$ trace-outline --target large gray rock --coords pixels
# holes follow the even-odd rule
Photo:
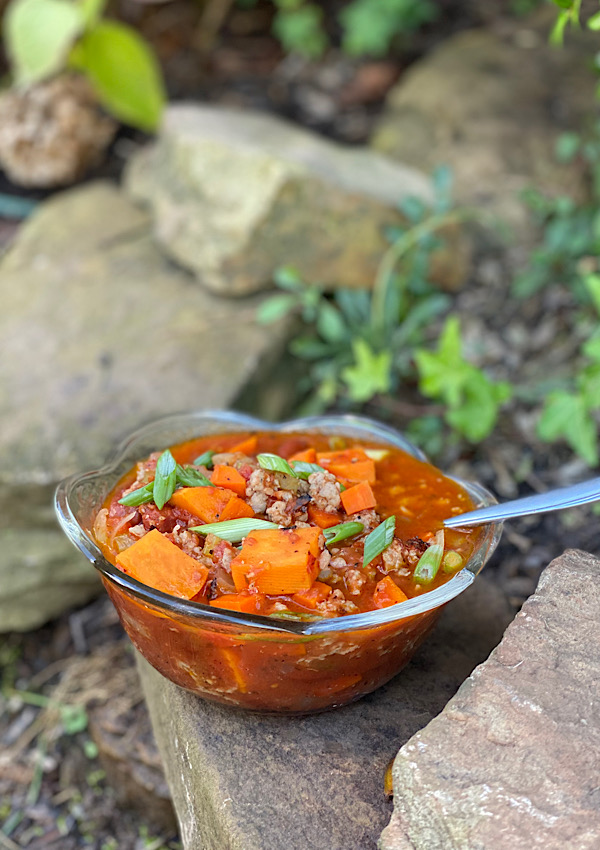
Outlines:
[[[492,656],[471,675],[441,714],[401,749],[394,763],[395,811],[381,839],[380,850],[564,850],[593,850],[600,847],[600,792],[597,773],[600,760],[600,644],[597,636],[600,619],[600,561],[584,552],[570,551],[550,564],[543,574],[536,593],[525,604]]]
[[[598,43],[594,33],[569,32],[563,50],[547,44],[553,13],[546,10],[533,21],[508,26],[504,31],[476,30],[456,34],[410,69],[392,91],[371,142],[375,149],[426,172],[441,162],[452,167],[455,178],[456,200],[488,212],[490,217],[482,221],[490,225],[496,216],[512,225],[513,238],[525,243],[533,234],[531,216],[519,194],[529,186],[552,195],[581,195],[586,193],[585,178],[579,166],[558,166],[554,151],[558,135],[565,130],[580,130],[593,119],[596,81],[590,67]]]
[[[352,287],[369,287],[373,282],[378,264],[387,246],[384,228],[401,220],[396,205],[407,196],[431,199],[430,181],[420,172],[401,165],[368,149],[344,148],[271,115],[238,111],[212,106],[180,104],[169,107],[157,142],[131,159],[126,181],[131,197],[148,205],[154,218],[156,238],[165,251],[179,263],[194,272],[209,290],[236,295],[268,287],[278,266],[294,265],[309,282]],[[458,234],[449,234],[457,251],[439,256],[436,270],[439,280],[457,277],[457,263],[464,276],[468,253]]]
[[[160,255],[151,238],[149,219],[110,184],[100,183],[59,195],[43,205],[25,226],[0,265],[0,334],[2,353],[0,364],[0,631],[31,629],[73,605],[81,603],[99,588],[95,573],[74,550],[56,526],[50,504],[55,482],[74,471],[92,468],[102,462],[117,440],[153,417],[188,409],[231,406],[250,380],[280,354],[286,335],[284,326],[260,328],[253,319],[259,300],[223,301],[210,296]]]
[[[168,682],[138,656],[139,668],[155,734],[176,808],[185,850],[198,850],[202,847],[233,850],[373,850],[391,809],[383,791],[386,767],[402,743],[440,711],[462,681],[498,642],[512,614],[499,588],[482,576],[460,597],[451,603],[431,636],[408,667],[394,681],[351,706],[308,717],[267,716],[230,709],[206,702]]]

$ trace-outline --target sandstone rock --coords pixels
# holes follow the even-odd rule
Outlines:
[[[209,290],[234,295],[256,291],[269,286],[276,268],[286,265],[295,266],[306,280],[330,286],[365,287],[372,285],[379,261],[387,245],[383,229],[401,219],[396,208],[402,198],[413,195],[426,200],[432,196],[429,181],[421,172],[403,166],[367,149],[344,148],[270,115],[237,111],[211,106],[177,105],[169,107],[158,141],[131,160],[126,183],[133,198],[151,207],[158,242],[173,259],[194,273]],[[463,242],[459,240],[460,249],[438,262],[438,280],[466,272]]]
[[[550,194],[585,195],[587,189],[579,166],[558,166],[553,152],[558,135],[565,130],[581,130],[593,117],[595,80],[585,56],[592,58],[598,47],[594,33],[569,33],[563,50],[547,44],[551,25],[547,13],[529,23],[520,22],[503,32],[470,30],[451,37],[410,69],[392,91],[371,143],[375,149],[426,172],[443,163],[454,169],[456,198],[460,203],[472,205],[490,214],[482,223],[490,225],[496,216],[509,223],[518,242],[532,238],[531,216],[519,195],[529,186]]]
[[[374,848],[379,834],[389,816],[389,803],[383,794],[385,768],[402,742],[438,713],[470,671],[495,647],[512,615],[498,587],[481,575],[470,589],[449,605],[436,629],[408,667],[392,683],[346,708],[307,717],[278,717],[238,711],[206,702],[168,682],[138,656],[140,672],[153,726],[179,821],[184,850],[197,850],[201,847],[237,850],[368,850]]]
[[[600,619],[599,560],[583,552],[570,551],[554,561],[544,572],[536,593],[525,603],[499,646],[485,663],[476,669],[439,716],[401,748],[394,766],[395,808],[391,823],[382,834],[380,850],[553,850],[591,850],[600,846],[600,794],[598,786],[598,764],[600,757],[600,652],[596,626]]]
[[[117,123],[100,111],[97,99],[90,84],[84,77],[72,74],[65,74],[21,90],[9,89],[0,96],[0,165],[12,181],[20,185],[46,188],[73,183],[99,162],[116,133]]]
[[[259,300],[223,301],[211,297],[162,257],[150,237],[148,218],[110,184],[98,183],[60,195],[38,208],[0,264],[0,335],[2,350],[0,361],[0,542],[0,630],[33,628],[96,592],[100,585],[94,572],[58,529],[50,506],[56,482],[71,472],[95,467],[127,432],[157,416],[193,408],[231,406],[250,379],[279,356],[286,334],[285,326],[261,328],[252,321]]]

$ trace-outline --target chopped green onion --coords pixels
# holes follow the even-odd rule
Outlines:
[[[444,572],[455,572],[462,568],[464,561],[463,557],[459,553],[454,550],[449,550],[444,555],[442,562],[442,568]]]
[[[170,451],[167,448],[160,456],[157,463],[153,489],[154,501],[159,510],[163,508],[165,503],[169,500],[175,491],[177,464]]]
[[[136,507],[147,503],[153,501],[153,494],[154,482],[150,482],[150,483],[129,493],[121,498],[118,503],[130,507]]]
[[[251,518],[242,518],[237,519],[191,527],[190,530],[200,534],[213,534],[218,537],[231,543],[239,542],[251,532],[256,530],[265,529],[276,529],[280,527],[277,524],[263,520]]]
[[[364,526],[362,523],[354,521],[351,521],[339,524],[323,530],[327,547],[364,531]]]
[[[257,455],[258,462],[261,468],[271,471],[280,472],[294,477],[294,472],[287,460],[273,453],[263,453]]]
[[[367,456],[372,460],[376,462],[383,460],[389,453],[389,450],[385,449],[377,449],[365,448],[364,451]]]
[[[396,517],[391,515],[371,532],[365,540],[364,546],[363,567],[365,567],[385,550],[389,546],[393,539],[395,530]]]
[[[207,450],[193,461],[193,465],[198,466],[204,466],[207,468],[213,467],[212,458],[217,452],[213,450]]]
[[[208,486],[213,486],[209,479],[199,471],[192,466],[184,466],[177,464],[176,475],[177,484],[185,487]]]
[[[296,477],[307,480],[312,473],[317,472],[327,472],[323,467],[316,464],[300,461],[292,461],[291,465],[293,469],[293,473]]]
[[[443,529],[437,532],[433,542],[421,557],[415,568],[413,575],[414,579],[422,583],[429,583],[434,580],[442,561],[444,550],[444,532]]]

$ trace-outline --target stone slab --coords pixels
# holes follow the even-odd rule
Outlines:
[[[248,383],[280,357],[287,335],[287,325],[258,326],[253,319],[261,297],[233,301],[218,299],[196,286],[190,276],[163,257],[152,239],[149,218],[109,182],[98,182],[54,196],[31,217],[0,262],[0,547],[0,631],[32,629],[71,606],[82,603],[100,588],[96,575],[58,529],[51,507],[54,486],[65,475],[96,467],[129,431],[159,416],[185,410],[232,407]]]
[[[481,576],[467,592],[448,606],[437,627],[410,665],[391,683],[354,704],[334,711],[306,717],[277,717],[237,711],[206,702],[168,682],[138,656],[139,668],[154,730],[173,797],[185,850],[198,850],[202,847],[228,850],[371,850],[390,815],[390,804],[384,793],[384,773],[401,744],[439,712],[467,675],[496,645],[513,614],[493,583]]]
[[[169,106],[157,141],[132,158],[126,173],[126,184],[133,198],[151,209],[157,239],[164,251],[182,266],[194,272],[201,284],[213,291],[232,296],[271,287],[274,273],[280,266],[294,266],[307,281],[327,286],[368,287],[373,284],[380,259],[389,245],[384,230],[403,221],[397,207],[402,200],[414,195],[426,203],[433,197],[430,181],[423,173],[366,148],[342,146],[274,116],[216,106],[180,103]],[[433,270],[440,283],[453,286],[465,279],[470,253],[463,233],[457,228],[446,231],[447,249],[437,252]]]
[[[584,850],[600,848],[600,642],[597,635],[600,618],[600,559],[573,549],[551,563],[543,573],[536,593],[527,601],[488,660],[474,671],[443,711],[401,749],[394,763],[395,813],[381,840],[381,850]]]

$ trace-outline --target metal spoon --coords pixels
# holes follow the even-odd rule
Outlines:
[[[593,502],[600,500],[600,476],[568,487],[557,489],[491,506],[451,517],[444,521],[444,526],[450,528],[475,525],[495,521],[500,521],[526,515],[531,515],[548,512]]]

